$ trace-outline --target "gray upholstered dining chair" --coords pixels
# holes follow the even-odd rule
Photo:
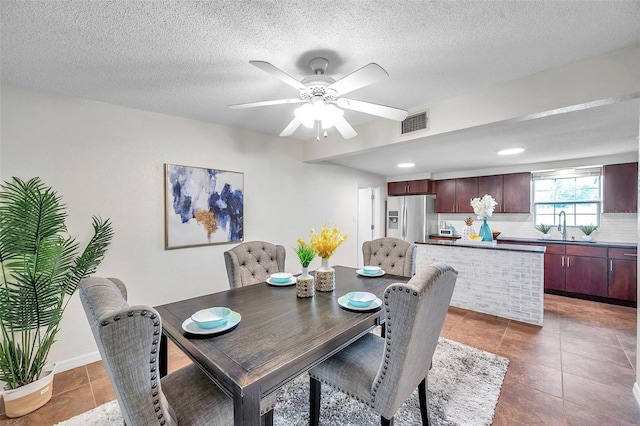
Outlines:
[[[416,245],[400,239],[389,237],[385,237],[369,241],[365,241],[362,246],[364,265],[380,266],[385,272],[394,275],[409,277],[413,276],[415,272]]]
[[[457,277],[457,271],[445,264],[432,264],[420,270],[406,284],[398,283],[388,286],[384,295],[384,308],[386,312],[387,333],[385,338],[368,333],[336,354],[310,370],[310,425],[319,425],[321,383],[327,384],[368,405],[380,416],[382,425],[392,425],[395,413],[417,387],[423,426],[430,425],[428,407],[427,378],[432,359],[447,312]]]
[[[80,281],[79,294],[125,422],[127,426],[146,425],[232,425],[234,418],[233,401],[193,363],[160,378],[158,360],[162,323],[159,314],[152,307],[140,305],[131,306],[126,302],[127,290],[119,279],[91,277]],[[275,396],[264,399],[261,409],[263,421],[267,425],[272,424]]]
[[[286,252],[283,246],[261,241],[253,241],[240,244],[224,253],[225,262],[230,288],[234,288],[266,281],[272,273],[285,272],[285,262]]]

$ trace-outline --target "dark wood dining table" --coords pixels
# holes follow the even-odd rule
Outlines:
[[[162,319],[164,341],[159,358],[162,374],[166,374],[167,356],[166,338],[170,339],[217,384],[234,400],[234,425],[260,425],[260,400],[356,340],[380,323],[382,308],[372,311],[353,311],[340,307],[338,297],[352,291],[366,291],[376,294],[382,301],[384,291],[391,283],[406,282],[410,278],[386,274],[379,277],[365,277],[357,274],[355,268],[335,266],[336,280],[335,290],[331,292],[316,292],[312,298],[297,298],[295,286],[276,286],[260,283],[170,303],[156,307]],[[228,331],[214,335],[193,335],[184,331],[182,325],[195,311],[216,306],[225,306],[241,314],[241,319],[238,325]]]

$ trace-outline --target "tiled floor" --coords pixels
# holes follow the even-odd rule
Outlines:
[[[455,308],[450,309],[442,332],[442,336],[509,358],[510,363],[495,413],[493,425],[640,425],[640,408],[631,393],[635,380],[636,340],[636,309],[550,295],[545,295],[545,316],[542,328]],[[51,425],[114,399],[114,395],[102,366],[100,362],[55,375],[53,399],[42,408],[33,413],[18,419],[8,419],[0,414],[1,425]],[[170,345],[169,352],[170,371],[190,362],[176,347]]]

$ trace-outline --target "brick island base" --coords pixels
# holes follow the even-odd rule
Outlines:
[[[436,262],[443,262],[455,268],[459,273],[450,306],[458,307],[536,325],[543,325],[544,299],[544,247],[506,245],[502,246],[482,245],[474,246],[455,243],[432,242],[418,245],[416,260],[417,268]]]

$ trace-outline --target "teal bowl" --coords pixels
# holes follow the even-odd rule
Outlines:
[[[375,301],[376,297],[374,294],[367,292],[351,292],[346,295],[349,302],[352,306],[362,308],[368,307],[370,305]]]
[[[201,329],[210,329],[218,327],[225,324],[231,315],[233,310],[225,307],[214,307],[198,311],[191,316],[191,318]]]

